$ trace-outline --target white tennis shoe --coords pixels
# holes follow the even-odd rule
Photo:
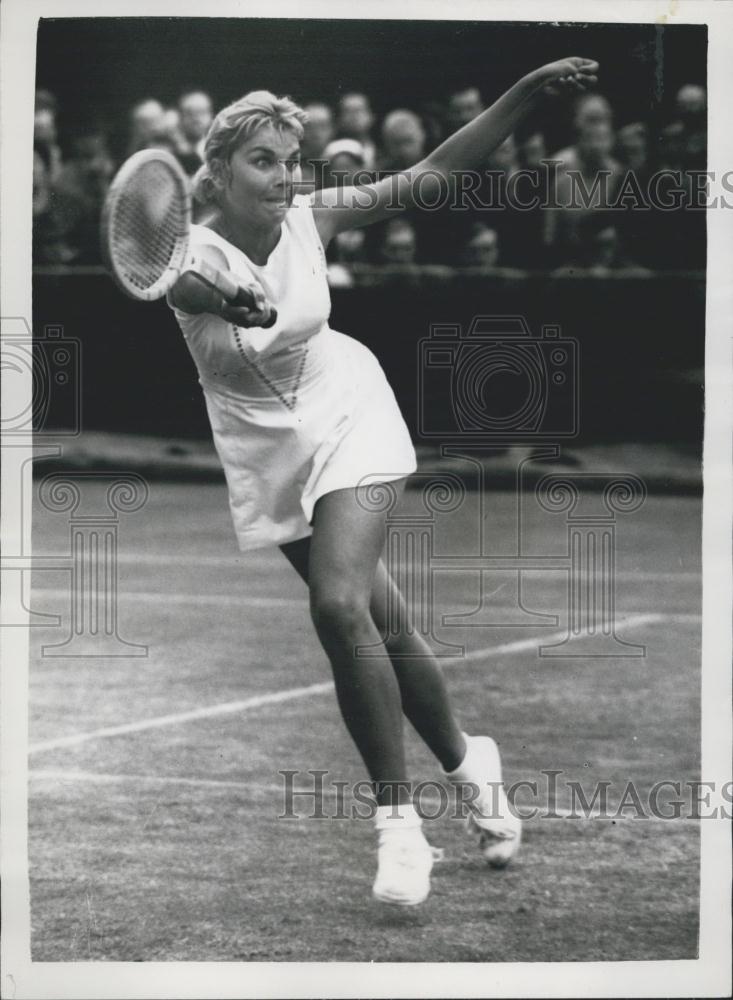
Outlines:
[[[500,754],[495,741],[489,737],[465,737],[468,745],[466,756],[461,767],[445,775],[455,784],[472,786],[465,800],[470,813],[467,819],[467,832],[472,835],[478,834],[479,850],[489,865],[495,868],[504,868],[518,852],[521,841],[522,826],[521,821],[511,810],[503,786]]]
[[[405,906],[418,905],[426,899],[430,890],[430,876],[434,860],[434,853],[420,829],[379,832],[378,869],[373,888],[373,896],[381,902]]]

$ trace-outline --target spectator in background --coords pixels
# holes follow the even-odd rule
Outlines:
[[[469,87],[452,93],[448,98],[446,114],[446,122],[449,134],[456,131],[479,115],[485,109],[479,89],[475,87]]]
[[[613,119],[613,113],[610,103],[603,95],[596,93],[589,93],[581,96],[575,103],[573,118],[573,127],[576,137],[587,134],[596,126],[612,129]],[[561,162],[561,169],[582,169],[578,149],[578,141],[576,143],[558,151],[552,156],[552,160]]]
[[[127,155],[131,155],[139,150],[156,145],[160,138],[165,132],[165,112],[161,102],[151,98],[142,101],[133,106],[130,113],[130,128]]]
[[[706,213],[699,208],[684,207],[699,204],[699,188],[689,171],[705,170],[707,141],[706,128],[707,97],[705,89],[699,85],[687,84],[681,88],[676,96],[675,109],[678,117],[663,129],[659,149],[660,167],[676,172],[676,177],[663,178],[658,187],[660,201],[674,201],[680,188],[684,191],[682,206],[671,211],[657,209],[653,212],[655,229],[655,259],[661,267],[679,269],[704,269],[706,261]]]
[[[516,176],[516,182],[507,193],[507,206],[502,233],[502,265],[528,269],[539,269],[546,265],[545,230],[545,215],[550,186],[550,174],[545,164],[547,152],[544,134],[537,128],[536,121],[515,136],[516,150],[512,172],[516,170],[530,172]]]
[[[628,203],[616,215],[616,227],[621,243],[630,257],[643,264],[652,265],[658,258],[658,242],[659,238],[656,211],[637,211],[631,198]],[[649,134],[647,126],[641,122],[634,122],[621,127],[617,134],[616,152],[623,169],[624,175],[632,173],[639,190],[643,192],[647,191],[652,172],[649,153]]]
[[[417,250],[417,242],[415,230],[411,224],[403,218],[389,220],[384,229],[380,250],[381,263],[391,265],[415,265]]]
[[[640,181],[647,177],[649,153],[648,146],[648,128],[644,123],[636,122],[621,127],[617,134],[617,144],[616,151],[621,164],[636,175]]]
[[[514,136],[510,135],[496,148],[487,162],[487,169],[501,172],[508,177],[518,169],[517,147]]]
[[[407,169],[422,159],[425,154],[425,132],[419,117],[412,111],[400,109],[391,112],[385,117],[382,127],[382,155],[378,163],[380,171],[398,171]]]
[[[43,153],[51,183],[55,182],[61,170],[62,158],[57,136],[57,100],[50,91],[41,88],[35,92],[34,123],[34,147]]]
[[[389,173],[407,169],[422,159],[426,150],[426,136],[421,120],[413,111],[398,108],[388,113],[382,124],[382,147],[377,164],[379,172]],[[368,236],[371,259],[377,263],[384,263],[384,247],[394,240],[408,244],[408,229],[413,246],[413,259],[419,248],[421,264],[442,259],[436,255],[436,248],[430,241],[437,236],[437,246],[441,249],[439,216],[445,215],[413,208],[403,212],[400,222],[408,228],[402,231],[392,230],[387,223],[379,223],[371,227]]]
[[[348,92],[341,97],[338,107],[338,133],[340,137],[353,139],[361,143],[364,150],[365,164],[366,169],[374,169],[377,158],[377,151],[371,134],[374,121],[374,117],[368,97],[362,93],[354,92]]]
[[[619,232],[610,215],[602,211],[584,215],[578,227],[578,237],[575,247],[574,258],[570,263],[558,269],[553,273],[563,276],[587,276],[598,277],[621,276],[627,277],[648,276],[650,272],[633,261],[625,254]]]
[[[203,165],[203,155],[205,139],[213,120],[213,102],[207,93],[197,90],[182,93],[178,101],[178,142],[177,157],[187,174],[191,176]]]
[[[513,265],[518,255],[520,259],[524,253],[526,237],[523,231],[525,219],[512,200],[509,179],[519,168],[516,140],[511,134],[495,150],[486,162],[485,169],[487,173],[479,190],[479,197],[483,207],[469,214],[466,220],[469,225],[469,231],[462,236],[459,245],[464,246],[472,237],[472,226],[478,223],[495,232],[503,254]]]
[[[56,185],[63,227],[69,244],[75,252],[74,263],[91,264],[100,262],[99,239],[99,222],[103,204],[114,170],[114,164],[108,148],[105,133],[95,128],[91,128],[73,137],[70,146],[69,155]]]
[[[442,103],[435,101],[427,101],[420,105],[419,116],[423,124],[426,135],[426,149],[435,149],[446,137],[445,109]]]
[[[520,169],[538,171],[542,169],[543,161],[547,159],[547,150],[544,135],[540,130],[532,130],[517,138],[517,161]]]
[[[705,87],[693,84],[687,84],[680,89],[676,97],[677,123],[681,126],[682,166],[686,169],[705,169],[706,163],[707,131],[707,97]]]
[[[658,153],[660,167],[665,170],[682,170],[684,158],[684,129],[681,122],[675,121],[664,127],[660,132]]]
[[[463,249],[461,256],[461,263],[466,266],[481,268],[487,270],[496,268],[499,264],[499,240],[497,231],[481,223],[476,223],[472,228],[468,241]]]
[[[324,187],[338,187],[352,184],[365,169],[365,152],[361,143],[351,139],[336,139],[327,145],[322,155],[326,161]]]
[[[74,259],[74,253],[65,240],[64,227],[59,211],[58,197],[54,196],[52,185],[49,152],[46,144],[35,144],[34,148],[32,202],[33,225],[32,236],[32,261],[34,265],[68,264]]]
[[[166,135],[175,135],[179,133],[180,127],[180,114],[177,108],[168,107],[164,109],[162,124],[163,133]]]
[[[366,262],[367,258],[366,254],[365,233],[363,229],[353,229],[338,233],[329,244],[327,254],[328,260],[345,265]]]
[[[335,187],[353,184],[365,167],[365,154],[362,144],[353,139],[337,139],[330,142],[323,152],[323,158],[326,162],[324,174],[324,187]],[[327,259],[334,264],[348,265],[366,261],[367,257],[365,231],[357,228],[338,233],[330,243],[327,252]],[[329,281],[333,282],[339,279],[340,272],[337,268],[329,272]]]
[[[324,170],[325,150],[333,138],[335,129],[331,108],[324,103],[314,102],[304,106],[308,118],[304,126],[304,134],[301,144],[301,176],[303,184],[317,190],[324,186]]]
[[[595,119],[582,125],[578,141],[570,150],[570,157],[559,170],[555,178],[554,200],[562,207],[549,209],[545,214],[545,242],[552,250],[555,262],[562,263],[575,259],[579,237],[579,228],[588,214],[607,208],[615,199],[624,170],[612,155],[615,139],[610,123],[601,119]],[[599,172],[602,179],[594,192],[594,187],[599,179]],[[583,201],[583,196],[588,201],[587,208]]]

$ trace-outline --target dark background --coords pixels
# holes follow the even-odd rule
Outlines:
[[[124,143],[129,108],[149,95],[171,104],[184,88],[200,87],[211,93],[217,107],[256,87],[289,94],[300,103],[318,99],[333,103],[344,90],[365,90],[379,115],[397,106],[418,107],[461,86],[477,84],[489,103],[522,74],[552,59],[574,54],[597,58],[601,64],[600,90],[612,101],[617,126],[640,119],[660,128],[672,118],[674,96],[683,83],[706,83],[706,26],[570,25],[477,22],[93,18],[40,21],[38,36],[37,82],[59,98],[61,137],[92,121],[102,122],[114,142]],[[544,274],[511,280],[459,280],[440,286],[335,289],[331,325],[368,343],[385,367],[413,433],[418,431],[416,392],[419,340],[428,336],[431,323],[468,323],[476,313],[524,315],[536,336],[544,323],[556,323],[580,344],[580,440],[649,440],[700,444],[702,436],[705,289],[704,274],[664,274],[640,279],[557,279]],[[47,324],[62,324],[66,335],[81,340],[84,426],[90,429],[136,431],[175,436],[209,436],[203,402],[193,366],[171,312],[160,302],[148,306],[125,299],[103,272],[45,271],[34,280],[34,326],[37,333]],[[569,106],[560,106],[554,117],[542,123],[551,150],[571,139]],[[434,405],[449,406],[447,397]]]
[[[134,102],[150,96],[172,104],[184,88],[199,87],[210,93],[217,108],[255,88],[288,94],[300,103],[315,100],[334,101],[343,91],[362,90],[368,93],[378,114],[399,106],[416,108],[425,101],[442,99],[455,88],[476,84],[486,100],[495,99],[524,73],[544,63],[573,54],[597,59],[601,65],[599,88],[613,104],[618,126],[633,120],[667,120],[676,91],[685,83],[706,83],[707,27],[624,24],[563,25],[511,22],[166,18],[92,18],[40,20],[38,35],[37,84],[52,91],[59,99],[62,129],[73,130],[77,122],[100,119],[110,128],[118,120],[120,135],[125,133],[127,112]],[[570,111],[545,124],[550,148],[566,140]]]

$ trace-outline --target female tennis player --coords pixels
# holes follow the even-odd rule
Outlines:
[[[215,442],[226,476],[234,527],[242,551],[276,544],[309,586],[312,621],[332,667],[340,711],[374,785],[379,859],[372,893],[381,901],[407,905],[421,903],[428,895],[433,857],[409,791],[403,746],[403,715],[407,717],[470,805],[469,820],[489,865],[504,866],[520,846],[520,822],[506,805],[497,745],[489,736],[465,736],[451,708],[439,665],[423,638],[410,628],[405,605],[381,557],[386,533],[385,516],[375,514],[366,500],[367,482],[389,482],[398,493],[417,465],[414,448],[392,391],[375,356],[359,342],[328,327],[330,302],[324,250],[337,232],[371,224],[417,203],[415,192],[427,203],[456,171],[482,167],[489,155],[517,126],[538,93],[582,90],[595,81],[596,62],[574,57],[549,64],[525,76],[489,108],[450,137],[413,168],[368,185],[326,189],[309,196],[295,194],[304,112],[289,100],[261,91],[251,93],[219,112],[205,142],[205,163],[196,179],[195,193],[209,213],[191,230],[191,247],[217,268],[229,271],[255,308],[230,302],[190,274],[183,274],[168,297],[197,366]],[[390,603],[399,609],[400,631],[386,640],[386,657],[358,657],[357,647],[381,643]],[[270,305],[276,308],[277,321],[269,327]]]

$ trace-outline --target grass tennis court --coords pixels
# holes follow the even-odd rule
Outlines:
[[[31,631],[30,854],[33,960],[38,961],[250,960],[255,961],[536,961],[691,958],[696,954],[699,826],[692,820],[559,818],[527,821],[523,848],[516,862],[502,873],[485,869],[459,821],[445,816],[425,824],[430,841],[445,850],[427,903],[413,911],[383,909],[369,898],[376,857],[371,821],[277,819],[283,810],[281,770],[329,770],[329,779],[353,782],[364,776],[329,689],[330,669],[309,622],[305,588],[277,550],[237,553],[223,485],[152,483],[145,509],[120,520],[119,635],[149,648],[147,657],[63,659],[40,656],[40,645],[61,639],[55,628]],[[555,769],[589,789],[599,780],[610,781],[609,801],[616,802],[630,780],[642,796],[661,779],[684,782],[699,779],[700,593],[700,499],[650,495],[641,509],[617,522],[617,588],[619,636],[647,647],[645,659],[539,659],[533,645],[564,629],[565,582],[561,573],[526,572],[522,599],[535,611],[560,615],[559,625],[545,629],[513,627],[445,628],[440,636],[465,645],[468,658],[445,663],[460,719],[470,732],[489,732],[501,742],[507,784]],[[470,610],[478,600],[476,578],[446,570],[436,581],[436,602],[444,613]],[[435,527],[442,553],[470,552],[475,513],[471,495],[464,506]],[[46,570],[34,574],[33,609],[68,616],[68,573]],[[35,555],[68,551],[68,516],[38,508],[34,520]],[[528,518],[523,539],[527,551],[557,552],[564,537],[564,522],[538,510]],[[492,553],[515,531],[514,497],[509,492],[490,495],[487,536]],[[414,779],[438,779],[438,766],[410,730],[408,748]],[[511,574],[495,573],[488,604],[511,611]],[[408,490],[403,509],[414,509],[418,495]],[[124,733],[95,732],[121,725]],[[556,805],[569,805],[562,790]]]

